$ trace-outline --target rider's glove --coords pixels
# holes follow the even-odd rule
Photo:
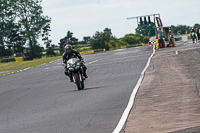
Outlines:
[[[80,62],[84,64],[85,63],[84,60],[80,60],[82,61]]]

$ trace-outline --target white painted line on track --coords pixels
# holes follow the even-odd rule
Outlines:
[[[133,90],[132,94],[131,95],[127,106],[123,113],[121,118],[118,124],[115,129],[112,133],[119,133],[122,129],[124,125],[127,120],[129,114],[132,108],[136,94],[139,88],[139,87],[141,84],[144,77],[144,74],[150,63],[151,58],[152,58],[155,53],[155,45],[153,45],[153,52],[149,58],[145,67],[141,73],[140,77],[134,89]]]
[[[116,51],[122,51],[126,49],[116,49],[118,50],[113,50]]]

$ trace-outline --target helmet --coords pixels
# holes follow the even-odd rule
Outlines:
[[[71,53],[72,51],[72,46],[69,44],[68,43],[65,47],[66,54],[67,53]]]

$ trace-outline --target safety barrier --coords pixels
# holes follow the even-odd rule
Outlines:
[[[10,62],[14,62],[25,61],[29,60],[28,57],[16,57],[14,58],[1,59],[0,62],[1,63]],[[107,50],[105,49],[99,49],[95,50],[88,51],[82,52],[79,53],[81,54],[90,54],[98,52],[103,52]],[[142,46],[149,45],[147,44],[139,44],[137,45],[124,46],[120,48],[122,49],[123,48],[128,48]]]
[[[121,49],[127,48],[127,46],[122,46]]]
[[[104,49],[100,49],[98,50],[94,50],[94,54],[96,52],[101,52],[106,50]]]
[[[149,44],[138,44],[136,45],[132,45],[126,46],[122,46],[121,49],[128,48],[141,46],[145,46]]]
[[[142,44],[142,46],[146,46],[150,44],[147,43],[146,44]]]
[[[16,57],[15,60],[16,62],[23,61],[24,61],[23,57]]]
[[[128,48],[134,47],[143,46],[142,44],[138,44],[136,45],[132,45],[125,47]]]
[[[80,54],[87,54],[94,53],[94,50],[90,51],[80,52]]]
[[[15,58],[7,58],[5,59],[1,59],[0,62],[1,63],[14,62],[15,62]]]
[[[181,41],[182,39],[182,37],[175,37],[175,41]]]
[[[24,61],[24,58],[22,57],[16,57],[14,58],[8,58],[2,59],[1,58],[0,63],[2,63],[15,62]]]
[[[192,39],[191,36],[192,35],[185,35],[181,36],[175,37],[175,41],[179,41],[186,42],[190,39]]]
[[[81,52],[79,53],[81,54],[92,54],[93,53],[107,51],[104,49],[98,49],[96,50],[89,51]]]

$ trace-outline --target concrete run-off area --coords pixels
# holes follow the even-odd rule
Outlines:
[[[200,47],[196,48],[182,50],[177,53],[173,52],[162,54],[156,54],[152,59],[150,65],[147,70],[143,81],[140,87],[138,92],[131,112],[127,121],[125,129],[125,133],[165,133],[169,132],[178,133],[183,133],[200,132],[200,102],[199,93],[198,89],[200,85]]]

